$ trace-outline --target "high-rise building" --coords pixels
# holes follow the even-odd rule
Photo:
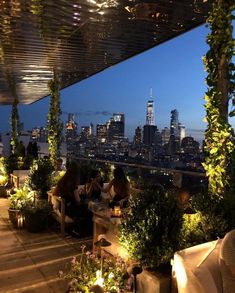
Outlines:
[[[97,139],[99,143],[106,143],[107,141],[107,125],[105,124],[97,124],[96,129],[96,133]]]
[[[170,133],[171,137],[172,135],[176,138],[179,138],[179,114],[177,110],[175,109],[171,111],[170,129]]]
[[[184,137],[185,139],[186,133],[185,125],[184,127],[180,122],[179,125],[179,136],[180,144],[182,141]]]
[[[93,123],[90,123],[90,136],[94,136],[94,127]]]
[[[33,128],[31,133],[32,139],[33,140],[38,142],[45,143],[48,141],[48,132],[46,127],[37,127]]]
[[[142,130],[140,126],[138,126],[135,130],[135,134],[134,136],[133,143],[136,145],[140,145],[142,142]]]
[[[149,100],[147,103],[146,121],[146,125],[155,125],[154,114],[154,102],[153,100]]]
[[[148,100],[147,104],[146,119],[146,125],[144,125],[143,130],[143,144],[150,146],[155,144],[155,134],[157,130],[157,127],[155,126],[154,113],[154,102],[152,99],[152,90],[151,88],[150,95],[151,100]]]
[[[181,144],[181,148],[184,152],[185,153],[190,154],[194,154],[199,153],[199,143],[196,141],[195,141],[193,137],[186,137],[184,138],[183,139]]]
[[[108,121],[107,126],[107,135],[108,141],[112,142],[113,140],[124,137],[125,123],[125,118],[124,114],[116,113],[114,113],[112,118]]]
[[[71,113],[69,113],[68,116],[68,120],[66,124],[66,135],[67,151],[67,155],[70,156],[74,155],[76,153],[77,141],[77,124],[75,120],[75,114]]]
[[[162,138],[162,143],[163,147],[165,145],[169,142],[170,136],[170,129],[167,127],[166,127],[162,130],[161,134]]]
[[[154,145],[155,143],[155,134],[157,130],[157,126],[153,125],[144,125],[143,132],[143,144],[150,146]]]
[[[87,141],[91,135],[91,127],[89,126],[82,126],[81,129],[81,138],[83,141]]]

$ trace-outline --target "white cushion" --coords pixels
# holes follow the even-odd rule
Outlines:
[[[218,293],[218,291],[214,280],[208,268],[207,267],[202,265],[202,266],[197,267],[194,271],[194,275],[195,275],[200,285],[202,292],[209,293]]]
[[[218,263],[218,258],[219,248],[221,240],[213,241],[194,246],[181,251],[175,253],[174,258],[174,269],[176,274],[178,289],[179,293],[222,293],[222,283],[221,276]]]
[[[235,278],[232,273],[230,269],[235,267],[235,229],[226,234],[222,242],[220,249],[220,256],[219,260],[220,268],[222,276],[223,286],[224,292],[231,292],[231,293],[235,292]]]

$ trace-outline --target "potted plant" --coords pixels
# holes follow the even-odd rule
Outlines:
[[[22,212],[24,216],[25,228],[26,226],[27,231],[32,232],[34,233],[43,231],[48,225],[48,224],[52,210],[52,208],[50,204],[46,201],[42,200],[38,200],[34,197],[34,201],[29,201],[25,203],[22,208]]]
[[[170,261],[173,256],[174,252],[178,250],[179,246],[179,238],[183,220],[182,214],[183,212],[177,202],[175,192],[174,190],[165,190],[160,186],[146,186],[145,190],[138,192],[131,197],[129,201],[129,211],[126,215],[121,226],[120,237],[120,241],[132,259],[138,262],[144,267],[154,269],[165,268],[170,269]]]
[[[37,195],[37,198],[42,199],[47,199],[47,191],[50,190],[52,182],[52,174],[54,170],[54,168],[51,162],[48,158],[41,158],[43,159],[34,160],[33,163],[30,168],[29,172],[28,177],[25,184],[30,189],[36,191]]]
[[[10,205],[8,210],[9,218],[15,228],[22,228],[24,223],[24,217],[23,219],[22,209],[25,204],[26,206],[26,203],[32,201],[32,196],[27,189],[18,189],[15,193],[10,195],[9,199],[10,201]]]
[[[8,177],[6,171],[4,162],[4,158],[2,156],[0,159],[0,197],[6,197],[7,195],[6,189],[5,187],[8,181]]]

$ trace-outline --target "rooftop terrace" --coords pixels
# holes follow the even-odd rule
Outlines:
[[[7,199],[0,198],[0,257],[0,291],[5,293],[22,292],[64,293],[67,288],[67,283],[63,280],[59,278],[59,271],[64,270],[72,258],[80,253],[82,243],[89,247],[91,246],[91,239],[78,239],[70,237],[61,238],[59,230],[48,231],[40,233],[30,233],[25,230],[19,230],[13,229],[12,225],[9,220],[7,209],[9,204]]]

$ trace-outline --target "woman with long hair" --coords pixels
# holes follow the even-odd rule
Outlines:
[[[101,191],[108,192],[113,188],[114,194],[114,196],[111,203],[110,202],[110,207],[112,207],[112,208],[117,205],[120,205],[121,207],[126,206],[128,199],[130,195],[130,184],[122,168],[120,167],[116,167],[114,170],[113,174],[114,178],[110,181],[107,187],[102,189],[103,190]]]
[[[75,164],[71,164],[62,178],[58,182],[56,187],[54,191],[54,195],[59,196],[65,198],[65,214],[74,220],[74,225],[70,228],[72,228],[71,232],[73,236],[80,236],[91,235],[92,231],[92,213],[88,209],[87,204],[82,202],[79,196],[78,190],[78,186],[80,181],[80,174],[78,166]]]
[[[58,182],[56,187],[53,193],[57,196],[61,196],[61,197],[65,198],[66,205],[65,208],[65,214],[72,218],[78,215],[78,206],[80,202],[80,200],[76,193],[77,193],[79,182],[79,170],[78,166],[74,165],[71,165],[60,179]]]
[[[95,201],[99,201],[101,198],[101,190],[103,186],[103,182],[100,171],[98,170],[93,170],[91,173],[91,175],[89,181],[85,186],[86,191],[86,195],[92,200]]]

